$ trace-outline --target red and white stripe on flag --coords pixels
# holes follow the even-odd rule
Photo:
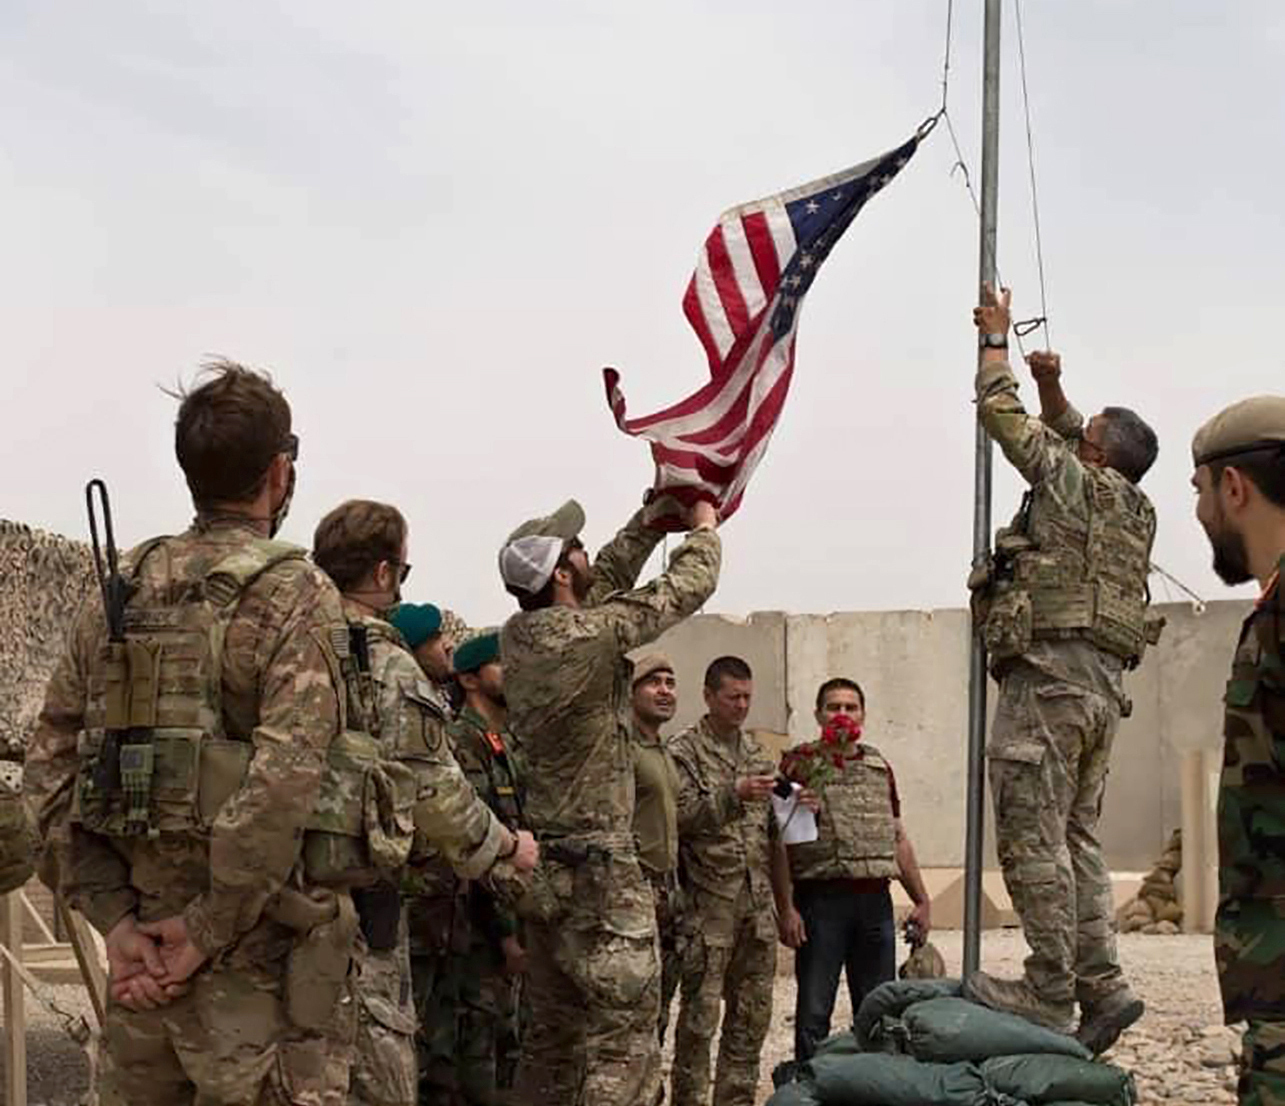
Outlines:
[[[650,416],[628,419],[616,369],[603,369],[608,401],[621,431],[649,441],[656,468],[653,494],[664,492],[688,504],[702,498],[713,501],[724,520],[737,510],[750,477],[762,458],[785,401],[793,370],[799,305],[820,264],[860,208],[910,159],[920,139],[917,135],[901,147],[848,170],[725,212],[706,240],[683,299],[683,311],[708,354],[711,379],[683,401]]]

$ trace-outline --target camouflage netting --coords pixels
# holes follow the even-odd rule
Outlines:
[[[44,688],[60,654],[70,621],[86,596],[97,592],[89,545],[0,519],[0,728],[5,738],[27,740],[42,706]]]

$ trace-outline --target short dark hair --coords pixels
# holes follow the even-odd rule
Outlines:
[[[197,510],[221,503],[236,503],[254,499],[261,492],[271,463],[278,454],[290,448],[291,410],[284,396],[267,375],[223,358],[203,365],[202,374],[211,377],[189,393],[179,389],[175,395],[181,400],[175,427],[175,452]]]
[[[1102,445],[1109,465],[1135,484],[1141,481],[1156,459],[1158,452],[1158,439],[1153,429],[1133,410],[1122,407],[1105,407],[1101,414],[1103,420]]]
[[[752,680],[752,671],[748,663],[740,657],[729,655],[717,658],[708,665],[704,677],[704,685],[707,690],[714,692],[718,691],[724,678],[739,680]]]
[[[1285,442],[1279,448],[1252,450],[1219,458],[1209,463],[1212,483],[1215,487],[1219,484],[1224,470],[1229,467],[1234,467],[1253,483],[1264,496],[1275,506],[1285,508]]]
[[[821,684],[817,692],[815,709],[820,712],[825,704],[826,698],[830,692],[841,689],[851,690],[857,694],[863,712],[866,704],[864,692],[857,682],[845,677],[835,677],[827,680]]]
[[[313,547],[313,561],[329,575],[339,589],[345,591],[362,581],[381,561],[399,562],[407,533],[406,521],[395,506],[368,500],[349,500],[330,511],[319,523],[314,534]]]

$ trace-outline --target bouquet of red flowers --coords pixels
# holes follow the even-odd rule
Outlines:
[[[826,725],[819,740],[803,744],[787,752],[782,758],[781,771],[784,777],[818,794],[826,783],[850,761],[859,755],[858,745],[862,736],[862,728],[848,716],[840,714],[834,716]]]

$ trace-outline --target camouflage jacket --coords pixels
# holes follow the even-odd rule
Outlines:
[[[1047,423],[1026,411],[1019,398],[1017,382],[1006,362],[989,362],[979,369],[975,383],[979,420],[1031,488],[1031,503],[1010,523],[1009,532],[1041,532],[1072,535],[1066,540],[1074,547],[1088,528],[1095,498],[1119,501],[1127,518],[1120,520],[1143,535],[1148,553],[1155,530],[1154,510],[1144,493],[1115,470],[1083,464],[1074,445],[1083,434],[1084,416],[1070,403],[1059,417]],[[1072,636],[1064,640],[1044,639],[1034,641],[1022,661],[1052,676],[1122,700],[1122,659]],[[1146,564],[1136,572],[1131,569],[1123,581],[1129,590],[1146,595]]]
[[[667,571],[646,585],[633,589],[637,576],[661,536],[643,525],[640,512],[601,550],[594,564],[595,581],[583,607],[558,606],[512,615],[500,633],[510,724],[522,737],[528,764],[526,815],[538,835],[589,835],[631,841],[635,805],[633,763],[629,738],[630,666],[625,653],[653,639],[698,609],[715,590],[722,548],[716,531],[696,530],[673,554]]]
[[[498,732],[494,731],[478,713],[466,705],[449,727],[448,733],[460,767],[478,794],[505,825],[512,829],[523,828],[523,804],[524,754],[519,740],[507,727]],[[495,946],[501,938],[515,934],[518,929],[516,917],[489,889],[474,883],[469,889],[469,920],[473,930],[472,941],[474,945]]]
[[[746,776],[775,774],[775,762],[752,735],[742,732],[731,742],[714,734],[707,718],[671,739],[669,747],[679,774],[680,859],[685,885],[697,891],[696,901],[717,914],[731,908],[748,892],[751,910],[770,918],[774,909],[771,881],[771,855],[776,836],[776,824],[769,802],[742,803],[735,793],[735,781]]]
[[[91,599],[80,611],[50,684],[28,754],[27,787],[64,896],[104,934],[129,912],[148,922],[182,913],[191,939],[209,955],[229,947],[257,927],[268,902],[299,866],[304,828],[318,796],[327,749],[340,729],[343,713],[335,678],[340,666],[331,643],[345,632],[340,597],[327,577],[300,557],[274,564],[246,588],[228,625],[222,652],[222,707],[226,734],[252,743],[254,752],[241,788],[221,807],[207,837],[176,841],[146,837],[106,838],[71,823],[71,807],[78,768],[77,744],[91,692],[88,681],[107,638],[102,606]],[[217,521],[166,539],[142,562],[136,599],[170,601],[207,567],[258,537],[252,527],[236,521]]]
[[[1285,602],[1277,576],[1244,623],[1225,693],[1224,754],[1218,804],[1220,894],[1215,936],[1215,952],[1227,1022],[1249,1019],[1280,1020],[1282,976],[1285,966],[1285,924],[1280,904],[1285,902]]]
[[[349,620],[366,628],[369,643],[371,676],[374,684],[379,738],[391,755],[413,767],[420,781],[419,798],[414,809],[415,841],[412,851],[412,862],[440,856],[465,878],[479,877],[491,868],[506,838],[502,827],[464,775],[452,751],[447,731],[451,711],[439,689],[429,680],[395,628],[350,601],[344,601]]]

